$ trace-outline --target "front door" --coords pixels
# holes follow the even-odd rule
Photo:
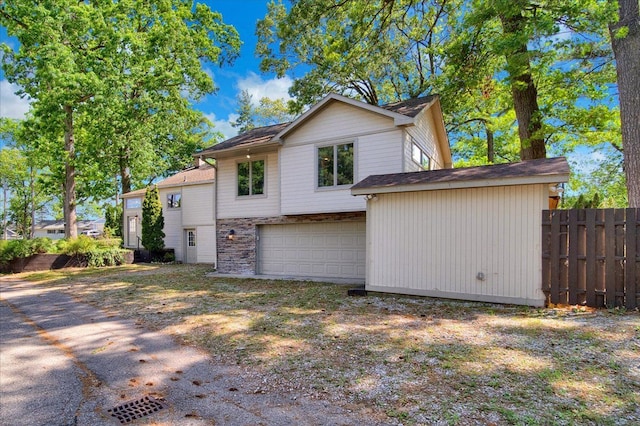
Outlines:
[[[197,250],[196,229],[185,229],[186,254],[185,259],[185,263],[197,263]]]
[[[137,239],[138,235],[137,230],[137,216],[128,216],[127,243],[127,247],[138,247],[138,243]]]

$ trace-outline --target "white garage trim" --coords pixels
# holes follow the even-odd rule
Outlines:
[[[356,222],[331,222],[264,225],[258,227],[257,268],[257,274],[299,277],[364,279],[366,271],[366,226],[364,221]]]

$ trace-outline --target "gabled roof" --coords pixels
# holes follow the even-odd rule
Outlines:
[[[570,171],[566,158],[560,157],[558,158],[530,160],[514,163],[451,169],[444,169],[427,171],[391,174],[369,176],[352,187],[352,195],[363,195],[377,193],[384,193],[478,187],[511,185],[533,183],[558,183],[568,181]]]
[[[252,146],[265,144],[272,140],[274,136],[278,134],[283,129],[291,123],[287,122],[286,123],[282,123],[253,129],[219,143],[198,153],[198,155],[205,157],[209,153],[223,151],[234,148],[244,146]]]
[[[156,186],[160,188],[176,187],[213,182],[215,178],[215,167],[207,163],[203,163],[200,167],[190,167],[167,178],[157,183]],[[138,190],[132,191],[122,195],[123,198],[131,198],[129,197],[144,195],[146,191],[146,187]]]
[[[331,103],[340,102],[394,119],[395,124],[399,126],[412,124],[415,117],[424,109],[429,107],[439,99],[437,95],[423,97],[381,106],[372,105],[337,94],[329,94],[294,121],[253,129],[215,145],[200,152],[197,154],[205,157],[228,151],[233,151],[244,148],[250,148],[270,146],[275,146],[282,143],[282,138],[312,117]]]

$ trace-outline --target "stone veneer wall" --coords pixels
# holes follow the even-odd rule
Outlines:
[[[304,223],[348,221],[360,221],[366,218],[366,212],[350,212],[346,213],[338,213],[286,216],[249,218],[223,219],[218,219],[216,223],[218,272],[223,273],[247,275],[256,275],[256,269],[257,241],[256,237],[257,226],[261,225],[276,224]],[[227,238],[230,230],[235,230],[234,240]]]

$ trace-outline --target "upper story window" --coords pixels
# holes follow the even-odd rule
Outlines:
[[[431,159],[416,143],[412,143],[412,157],[413,161],[419,165],[423,170],[431,170]]]
[[[181,206],[181,194],[179,193],[172,193],[167,195],[167,208],[171,209],[172,208],[180,208]]]
[[[317,148],[318,188],[354,184],[354,142],[339,144]]]
[[[265,160],[254,160],[240,163],[237,164],[237,177],[238,187],[237,185],[238,196],[263,195],[264,193],[265,171]]]
[[[130,198],[126,199],[126,208],[128,209],[132,209],[141,208],[141,198],[137,197],[138,198]]]

